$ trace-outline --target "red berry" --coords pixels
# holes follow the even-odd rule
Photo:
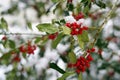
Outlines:
[[[95,48],[93,48],[89,51],[94,52],[95,52]]]
[[[79,74],[81,71],[78,69],[75,71]]]
[[[72,27],[70,28],[76,29],[79,25],[75,22],[71,24]]]
[[[51,34],[47,37],[50,39],[54,40],[56,36],[53,34]]]
[[[78,34],[82,34],[83,29],[81,27],[78,32]]]
[[[84,30],[88,30],[88,27],[87,26],[83,26],[82,30],[83,29]]]
[[[1,39],[3,40],[7,40],[7,37],[5,36]]]
[[[35,51],[36,47],[35,45],[31,46],[33,45],[28,45],[27,49],[27,53],[30,54],[34,54],[34,49]]]
[[[13,59],[13,61],[20,62],[20,58],[17,56],[16,55]]]
[[[70,23],[66,23],[65,25],[70,28],[71,26],[71,24]]]
[[[89,54],[86,59],[89,61],[87,62],[91,62],[93,59],[91,55]]]
[[[52,40],[54,40],[58,34],[58,32],[57,32],[53,34],[51,34],[47,37]]]
[[[81,11],[78,15],[80,19],[85,17],[84,16],[84,15]]]
[[[26,51],[26,49],[23,45],[19,47],[20,52],[25,53]]]
[[[68,64],[69,68],[75,68],[77,70],[75,70],[79,75],[80,72],[84,72],[86,69],[90,67],[90,66],[89,62],[93,60],[94,59],[90,56],[92,55],[87,55],[89,56],[85,59],[84,57],[80,56],[77,60],[75,64],[69,64],[71,63]]]
[[[85,71],[85,67],[84,65],[81,69],[82,73],[83,72]]]
[[[90,53],[92,51],[88,50],[87,49],[87,53]]]
[[[77,20],[78,20],[85,17],[84,16],[84,15],[81,11],[78,15],[74,15],[73,13],[73,17]]]
[[[74,64],[69,63],[67,66],[70,68],[74,67]]]

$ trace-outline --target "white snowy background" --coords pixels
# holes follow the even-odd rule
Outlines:
[[[32,7],[26,8],[24,11],[23,9],[25,6],[25,4],[21,2],[18,3],[20,4],[18,4],[20,12],[18,14],[14,15],[7,15],[1,16],[0,14],[0,18],[3,17],[7,20],[9,27],[9,31],[15,33],[13,32],[26,33],[34,33],[45,34],[40,32],[39,32],[35,26],[40,23],[47,23],[51,22],[52,18],[53,19],[57,17],[52,13],[51,13],[47,16],[45,15],[40,18],[42,19],[38,19],[37,17],[37,13]],[[54,50],[51,51],[50,48],[50,44],[49,42],[46,46],[47,51],[46,49],[45,56],[43,58],[39,58],[38,55],[39,49],[37,48],[34,55],[30,55],[28,63],[26,60],[22,59],[21,63],[27,67],[32,67],[30,66],[36,65],[35,67],[38,74],[38,75],[42,74],[41,72],[42,70],[47,68],[48,66],[49,61],[58,61],[58,66],[59,64],[62,69],[65,69],[66,64],[63,64],[65,63],[61,61],[63,60],[59,60],[58,59],[59,57],[58,53],[57,55],[57,51],[62,53],[63,52],[67,49],[69,45],[65,45],[59,44],[57,48],[57,50],[58,51]],[[113,26],[114,24],[120,27],[120,8],[118,8],[116,12],[119,15],[113,19],[110,19],[105,26],[104,30],[104,35],[103,37],[105,38],[112,34],[113,32]],[[12,65],[6,66],[2,65],[4,66],[0,66],[0,80],[6,80],[6,76],[5,73],[12,70]],[[0,12],[6,10],[11,6],[10,3],[11,0],[0,0]],[[110,42],[108,46],[111,49],[117,52],[119,56],[114,56],[113,60],[119,60],[120,58],[120,51],[116,44],[114,42]],[[51,69],[47,70],[47,73],[50,74],[52,73],[53,75],[49,78],[46,80],[55,80],[60,76],[55,70]],[[28,19],[29,20],[33,23],[32,24],[33,31],[27,29],[26,31],[25,26],[26,26],[25,23],[24,14],[26,14]],[[94,77],[99,77],[99,79],[107,72],[104,70],[100,72],[100,75],[96,75],[94,71],[95,71],[95,67],[94,66],[90,68],[93,69],[94,69],[91,73],[93,74],[90,74]],[[83,20],[78,21],[78,23],[82,21],[83,23],[84,21],[84,25],[91,25],[91,19],[87,18],[89,19]],[[69,16],[64,19],[69,22],[74,22],[75,20],[70,16]],[[110,54],[103,52],[103,56],[104,58],[108,58]],[[120,31],[115,31],[114,34],[119,37],[120,37]],[[99,8],[95,5],[93,5],[93,10],[97,9]],[[110,10],[111,9],[107,8],[100,11],[105,11],[105,12]],[[30,36],[24,35],[22,36],[25,38]],[[111,0],[113,3],[114,5],[115,0]],[[1,38],[5,35],[0,35],[0,39]],[[16,24],[17,25],[13,25],[14,21]],[[2,56],[2,53],[0,53],[0,56]],[[1,49],[3,47],[1,46],[0,46]],[[17,1],[19,0],[15,0],[13,1]],[[41,0],[39,1],[43,1],[45,0]],[[119,77],[117,73],[116,76],[118,76]],[[55,74],[57,73],[57,75]],[[75,2],[74,3],[75,5]],[[120,40],[119,41],[120,43]],[[20,67],[21,69],[21,66]]]

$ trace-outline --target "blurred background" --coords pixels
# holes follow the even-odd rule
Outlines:
[[[49,63],[52,62],[56,62],[58,66],[64,70],[65,70],[67,65],[66,62],[66,55],[68,50],[69,52],[69,47],[70,43],[67,36],[63,37],[62,41],[59,43],[56,49],[51,48],[51,40],[41,39],[41,35],[45,35],[45,33],[44,32],[40,32],[36,27],[39,23],[50,23],[54,20],[59,20],[64,19],[67,21],[74,21],[70,14],[69,16],[69,11],[65,8],[67,4],[67,0],[62,2],[54,2],[54,0],[0,0],[0,16],[1,22],[2,24],[2,19],[3,17],[6,21],[8,26],[8,30],[6,30],[0,27],[0,76],[0,80],[58,80],[56,79],[62,75],[53,69],[49,68]],[[96,50],[92,55],[94,59],[91,63],[90,67],[87,71],[83,73],[83,80],[120,80],[120,0],[118,0],[117,6],[111,17],[108,21],[99,37],[95,45]],[[116,0],[102,0],[106,5],[106,7],[104,8],[92,3],[91,8],[90,8],[86,18],[85,17],[84,24],[90,27],[99,27],[103,21],[103,20],[108,12],[112,7]],[[6,53],[11,53],[11,49],[18,47],[23,44],[28,43],[26,42],[31,41],[31,44],[36,44],[36,49],[34,52],[34,54],[28,55],[23,56],[18,52],[20,56],[20,62],[12,62],[12,58],[14,57],[9,54],[7,55]],[[89,35],[91,41],[94,35],[95,35],[96,31],[91,31],[93,32],[89,32]],[[82,0],[73,0],[74,7],[75,6],[79,6],[77,5]],[[6,43],[5,44],[3,40],[4,35],[10,42]],[[66,80],[77,80],[75,75],[71,77]],[[76,55],[78,55],[78,52],[76,52],[80,49],[77,46],[75,49]],[[96,2],[98,1],[100,0],[96,0]]]

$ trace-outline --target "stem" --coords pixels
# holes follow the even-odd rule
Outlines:
[[[117,5],[118,0],[117,0],[115,4],[114,4],[112,8],[109,12],[105,18],[98,31],[95,35],[94,41],[88,46],[92,45],[90,46],[93,47],[94,47],[95,44],[99,35],[103,29],[105,24],[106,24],[111,16],[111,15],[115,9],[116,7],[116,3]]]
[[[106,24],[114,11],[116,7],[116,5],[118,1],[119,0],[116,0],[115,4],[112,6],[112,8],[108,13],[106,17],[105,17],[103,22],[98,30],[98,31],[95,35],[93,42],[91,42],[88,46],[88,48],[93,48],[96,42],[99,35],[103,29],[105,24]],[[85,53],[84,56],[87,56],[89,54]]]
[[[9,32],[11,33],[0,33],[0,35],[36,35],[41,36],[46,34],[36,33],[31,32],[33,33],[15,33]]]
[[[71,53],[73,51],[74,47],[74,40],[72,36],[70,38],[70,45]]]

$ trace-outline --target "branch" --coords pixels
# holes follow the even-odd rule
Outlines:
[[[103,29],[105,24],[106,24],[114,11],[117,5],[118,0],[116,0],[115,4],[112,6],[112,8],[108,13],[106,17],[105,17],[103,22],[98,30],[98,31],[95,35],[93,42],[91,42],[88,46],[89,49],[90,47],[93,48],[97,40],[99,35]],[[89,54],[85,53],[84,56],[87,56]]]
[[[95,35],[94,41],[88,46],[92,45],[90,46],[93,47],[94,47],[95,44],[99,35],[103,29],[105,24],[106,24],[114,11],[116,7],[118,0],[116,0],[116,1],[112,8],[108,13],[100,27],[100,28],[96,34]]]
[[[40,33],[32,33],[34,32],[30,33],[15,33],[9,32],[7,33],[0,33],[0,35],[37,35],[35,36],[39,35],[37,36],[42,36],[46,34]]]

